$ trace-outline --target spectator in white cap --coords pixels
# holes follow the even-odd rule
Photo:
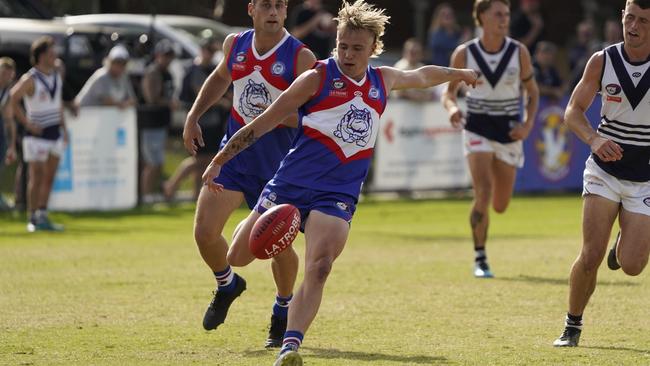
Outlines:
[[[126,48],[120,44],[111,49],[106,59],[103,67],[99,69],[91,76],[75,99],[76,106],[116,106],[120,108],[126,108],[134,105],[136,101],[135,94],[126,71],[129,58],[129,54]]]

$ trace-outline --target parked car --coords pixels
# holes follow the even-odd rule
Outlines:
[[[210,19],[190,16],[127,14],[88,14],[84,15],[66,16],[59,19],[65,23],[72,26],[86,25],[112,27],[122,30],[112,37],[113,41],[124,44],[132,55],[129,70],[131,77],[136,83],[136,88],[146,66],[151,61],[153,44],[162,39],[167,39],[174,43],[177,56],[170,66],[170,72],[173,76],[176,93],[179,93],[185,71],[200,53],[199,40],[204,37],[214,37],[222,41],[230,33],[239,31],[244,28],[231,27]],[[176,128],[182,127],[185,117],[184,111],[179,111],[174,114],[172,126]],[[224,54],[218,53],[215,57],[215,62],[222,58]]]
[[[0,0],[0,18],[14,18],[12,17],[20,18],[43,19],[52,19],[53,17],[52,13],[38,1],[30,0]]]

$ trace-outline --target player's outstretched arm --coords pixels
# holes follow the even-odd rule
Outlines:
[[[233,135],[222,149],[213,159],[203,175],[203,181],[213,193],[222,191],[223,187],[215,183],[214,179],[219,175],[221,167],[232,158],[252,144],[263,135],[277,126],[291,114],[308,101],[318,91],[322,75],[319,69],[315,69],[304,73],[295,80],[290,87],[286,90],[260,115]]]
[[[619,160],[622,158],[623,150],[619,145],[612,141],[598,135],[591,126],[585,115],[586,111],[592,103],[595,96],[600,89],[600,85],[604,60],[604,54],[602,51],[593,55],[588,62],[583,75],[573,92],[565,113],[564,121],[574,133],[584,142],[590,146],[592,152],[597,155],[600,159],[607,162]]]
[[[538,109],[539,99],[539,89],[537,84],[530,54],[528,50],[524,45],[520,45],[520,61],[521,67],[520,78],[521,78],[525,93],[525,118],[524,123],[513,128],[510,132],[510,137],[515,140],[523,140],[527,138],[532,130]]]
[[[382,67],[381,69],[386,85],[389,90],[397,90],[419,88],[417,89],[432,87],[447,82],[464,82],[469,85],[475,86],[479,76],[479,73],[473,70],[443,67],[434,65],[427,65],[414,70],[401,70],[391,67]]]
[[[458,105],[457,97],[461,83],[460,81],[451,81],[447,86],[442,96],[442,102],[449,115],[450,121],[453,127],[460,128],[465,124],[465,118]],[[459,45],[451,56],[450,66],[456,68],[466,68],[466,58],[465,45]]]
[[[236,34],[230,34],[225,39],[223,45],[223,49],[225,56],[220,62],[216,69],[211,73],[202,86],[192,107],[189,112],[184,126],[183,135],[184,146],[190,154],[195,155],[199,147],[205,146],[200,127],[198,124],[199,119],[206,111],[220,100],[226,92],[232,81],[230,73],[228,69],[228,56],[235,38]]]

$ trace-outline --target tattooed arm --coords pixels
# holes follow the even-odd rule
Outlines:
[[[391,67],[381,67],[380,69],[388,90],[396,90],[416,88],[426,88],[453,81],[464,82],[469,85],[475,86],[477,80],[479,75],[476,71],[468,69],[460,69],[443,67],[432,65],[424,66],[414,70],[401,70]]]
[[[321,76],[320,70],[317,69],[301,74],[289,88],[282,93],[274,103],[259,116],[242,128],[230,138],[222,150],[218,152],[209,165],[203,175],[203,181],[213,193],[217,193],[223,190],[222,186],[214,182],[214,178],[218,177],[221,167],[239,153],[251,145],[263,135],[277,126],[282,121],[304,104],[317,92],[320,84]]]

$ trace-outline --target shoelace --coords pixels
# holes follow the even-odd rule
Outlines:
[[[563,340],[571,338],[577,334],[580,333],[580,330],[576,328],[572,327],[565,327],[565,328],[560,338],[560,339],[564,339]]]
[[[489,270],[489,266],[488,266],[487,262],[483,261],[480,261],[478,264],[480,269],[484,271],[485,271]]]

